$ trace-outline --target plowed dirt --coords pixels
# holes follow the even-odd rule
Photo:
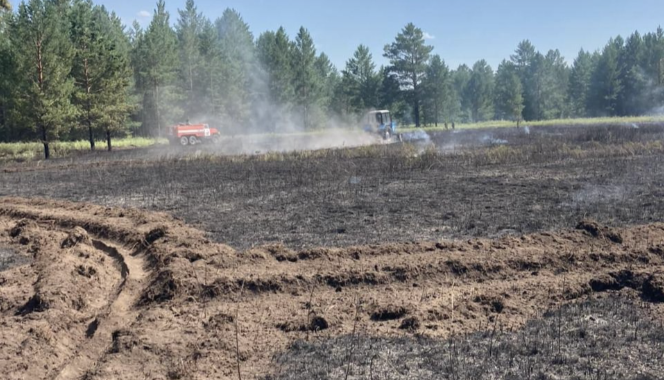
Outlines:
[[[548,308],[582,299],[594,293],[628,288],[648,302],[664,300],[664,223],[611,229],[591,221],[582,221],[575,230],[502,238],[358,246],[343,248],[319,248],[294,251],[280,245],[265,246],[242,252],[208,240],[205,233],[165,214],[60,201],[0,197],[0,243],[32,261],[0,273],[0,367],[7,379],[172,379],[257,378],[274,372],[273,357],[297,340],[311,341],[359,333],[370,336],[392,337],[419,334],[436,339],[485,329],[497,320],[506,328],[515,329]]]

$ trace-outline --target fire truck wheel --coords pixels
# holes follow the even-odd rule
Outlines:
[[[190,136],[189,139],[189,144],[191,145],[195,145],[197,142],[197,138],[194,136]]]
[[[187,136],[184,136],[180,138],[180,144],[183,146],[187,146],[189,144],[189,140]]]

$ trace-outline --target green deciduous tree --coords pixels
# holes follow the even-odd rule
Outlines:
[[[50,156],[50,142],[57,139],[65,124],[74,118],[75,110],[70,101],[74,86],[70,74],[72,66],[72,47],[69,39],[68,4],[54,0],[31,0],[18,6],[18,13],[11,21],[10,30],[11,45],[15,56],[17,68],[16,73],[20,76],[17,80],[16,104],[20,119],[35,128],[44,147],[44,156],[47,160]]]
[[[390,69],[399,81],[402,91],[406,92],[406,97],[410,102],[412,106],[414,121],[416,126],[420,127],[420,111],[422,92],[421,84],[424,78],[427,65],[433,47],[426,45],[423,32],[413,24],[409,22],[397,36],[393,43],[384,47],[384,56],[390,60]]]

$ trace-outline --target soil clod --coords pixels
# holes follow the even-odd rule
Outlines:
[[[371,320],[376,321],[384,321],[400,319],[401,318],[408,314],[408,310],[404,306],[387,305],[389,306],[381,307],[371,313]]]
[[[70,248],[75,246],[80,243],[85,242],[89,242],[89,237],[86,230],[82,228],[77,226],[72,229],[69,233],[68,237],[61,243],[61,248]]]

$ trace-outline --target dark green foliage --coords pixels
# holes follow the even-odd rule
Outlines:
[[[474,122],[490,120],[494,117],[494,107],[493,98],[494,84],[493,71],[486,61],[481,60],[474,64],[468,85],[466,87],[467,95],[470,105],[471,117]]]
[[[129,58],[129,43],[119,19],[115,16],[108,13],[105,8],[93,5],[90,0],[75,0],[70,15],[71,35],[74,52],[73,66],[71,74],[75,83],[75,90],[72,100],[77,109],[77,119],[81,126],[87,129],[87,136],[92,149],[95,149],[96,132],[102,131],[107,141],[107,149],[111,150],[111,134],[123,134],[127,126],[126,118],[132,107],[129,103],[128,91],[130,83],[131,72]]]
[[[182,106],[184,114],[188,119],[205,112],[203,106],[205,105],[204,101],[206,84],[205,79],[201,48],[201,37],[204,25],[203,15],[199,13],[193,0],[187,0],[184,10],[178,10],[179,16],[176,25],[176,32],[178,40],[179,59],[180,63],[179,68],[178,88],[182,90],[183,102]]]
[[[142,107],[141,118],[144,133],[162,136],[167,122],[179,117],[182,112],[177,106],[181,97],[181,93],[175,86],[178,68],[178,60],[177,37],[169,24],[170,17],[165,8],[164,0],[159,0],[149,27],[145,32],[136,31],[132,57],[137,90],[142,97]]]
[[[496,118],[500,119],[517,121],[517,126],[523,116],[523,89],[517,71],[516,66],[511,62],[504,60],[499,66],[496,73],[495,94]]]
[[[352,127],[367,109],[388,109],[401,124],[433,124],[483,121],[492,119],[533,120],[593,116],[625,116],[661,113],[664,102],[664,29],[642,35],[636,32],[625,40],[616,36],[599,52],[581,51],[569,67],[558,50],[540,52],[527,40],[522,41],[508,61],[503,61],[495,74],[484,59],[471,68],[463,64],[451,71],[440,55],[432,55],[433,47],[426,45],[423,31],[410,22],[383,51],[390,65],[376,69],[371,50],[360,44],[340,73],[325,53],[317,52],[311,35],[303,26],[292,40],[283,28],[262,33],[255,41],[249,26],[237,11],[228,8],[214,22],[198,11],[194,0],[187,0],[173,28],[163,0],[158,0],[152,21],[145,30],[136,24],[128,32],[116,15],[88,0],[31,0],[18,5],[16,13],[4,11],[9,2],[0,3],[0,140],[40,139],[47,155],[49,140],[88,138],[93,149],[96,140],[107,139],[109,150],[111,135],[123,136],[130,132],[153,136],[163,135],[167,127],[179,122],[208,123],[230,134],[322,128],[341,122]]]
[[[401,88],[412,107],[414,122],[418,128],[420,125],[420,112],[422,93],[423,92],[422,85],[430,55],[433,49],[432,46],[425,45],[424,35],[421,29],[416,27],[413,23],[408,23],[397,36],[392,44],[386,45],[384,49],[384,56],[390,60],[390,65],[389,69],[399,81]]]
[[[312,112],[318,101],[320,93],[320,79],[315,67],[316,61],[316,50],[312,39],[307,29],[301,27],[296,37],[293,52],[293,66],[296,112],[298,113],[301,125],[305,130],[313,127],[311,116]]]
[[[342,73],[342,82],[348,103],[347,113],[359,113],[369,109],[374,109],[378,107],[379,103],[379,92],[380,78],[375,70],[375,65],[371,54],[368,47],[360,44],[356,50],[352,58],[347,61],[345,70]]]
[[[575,117],[583,117],[587,115],[587,107],[591,76],[594,66],[593,55],[581,49],[572,66],[568,86],[568,96],[570,111],[570,116]]]
[[[19,5],[18,12],[10,21],[9,34],[16,67],[16,79],[13,102],[16,122],[23,123],[36,132],[44,147],[44,155],[47,160],[50,156],[49,143],[58,138],[66,123],[74,118],[76,111],[70,101],[74,88],[74,82],[71,76],[73,51],[68,35],[68,15],[70,10],[68,4],[54,0],[32,0]]]
[[[434,55],[426,71],[426,75],[424,83],[424,92],[425,96],[424,105],[424,119],[426,124],[432,123],[437,126],[439,121],[450,122],[453,118],[450,105],[452,98],[451,94],[453,90],[451,83],[450,71],[439,55]]]
[[[607,44],[598,60],[596,67],[591,78],[590,93],[590,98],[588,104],[589,113],[593,116],[614,116],[618,114],[618,103],[620,94],[623,88],[618,61],[618,53],[623,47],[623,42],[622,38],[613,39]]]
[[[252,101],[256,95],[254,91],[254,84],[256,71],[254,38],[247,25],[238,12],[232,9],[226,9],[221,18],[214,21],[217,29],[220,57],[219,73],[221,81],[217,97],[221,100],[224,118],[229,124],[221,126],[234,131],[244,131],[250,122]]]
[[[264,79],[268,90],[266,99],[273,101],[285,110],[289,110],[292,106],[294,101],[293,72],[292,68],[293,46],[283,27],[280,27],[276,33],[271,31],[261,34],[256,42],[257,53],[258,59],[266,75]]]

